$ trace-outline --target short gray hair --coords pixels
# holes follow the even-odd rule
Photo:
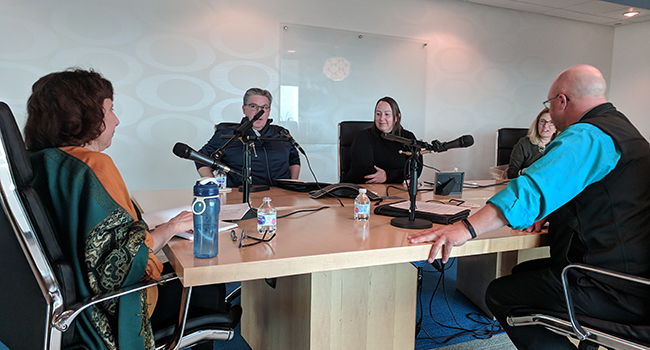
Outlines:
[[[270,92],[266,90],[259,88],[251,88],[246,91],[246,92],[243,98],[243,105],[245,105],[248,103],[248,99],[252,96],[255,95],[259,95],[265,97],[269,100],[269,104],[273,103],[272,102],[272,96]]]

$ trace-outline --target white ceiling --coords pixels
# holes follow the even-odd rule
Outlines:
[[[646,21],[650,21],[650,10],[638,7],[634,7],[606,1],[584,0],[460,0],[468,2],[534,13],[592,23],[613,26],[618,26]],[[632,8],[641,13],[633,18],[626,18],[622,14]],[[626,1],[617,0],[625,4]]]

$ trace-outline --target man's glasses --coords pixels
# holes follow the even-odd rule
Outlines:
[[[271,236],[268,238],[266,238],[266,231],[264,234],[261,238],[252,237],[245,234],[246,229],[242,229],[241,236],[239,244],[239,248],[243,248],[256,245],[256,244],[270,242],[276,235],[275,233]],[[243,244],[244,239],[248,239],[254,241],[251,243]]]
[[[250,103],[251,104],[247,104],[246,106],[253,110],[258,111],[261,109],[263,109],[265,112],[270,110],[271,107],[266,105],[264,106],[260,106],[256,104]]]
[[[560,95],[564,95],[561,93],[560,93],[555,96],[543,102],[544,107],[548,109],[550,108],[550,102],[554,99],[558,98]],[[566,99],[567,102],[570,101],[569,97],[564,94]]]

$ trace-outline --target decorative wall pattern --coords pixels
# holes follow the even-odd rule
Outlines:
[[[466,179],[487,177],[494,158],[494,131],[503,126],[526,127],[541,108],[551,82],[561,70],[578,63],[594,64],[609,78],[612,65],[614,28],[448,0],[383,0],[361,1],[333,0],[325,2],[286,0],[267,1],[201,0],[114,1],[110,2],[71,0],[5,0],[0,3],[0,99],[11,105],[20,125],[24,124],[26,102],[33,82],[47,73],[75,66],[95,69],[112,81],[116,89],[115,109],[120,121],[113,144],[106,152],[112,156],[131,190],[190,187],[198,176],[192,163],[175,157],[171,152],[174,143],[180,141],[199,149],[212,134],[214,124],[223,121],[238,121],[241,117],[241,98],[246,89],[255,86],[270,90],[275,97],[271,117],[280,121],[280,103],[282,23],[411,39],[428,43],[423,78],[424,84],[364,97],[370,105],[337,114],[326,121],[331,124],[355,116],[371,118],[374,101],[385,95],[420,96],[421,101],[411,103],[405,98],[396,97],[403,109],[419,108],[410,126],[418,137],[427,140],[449,140],[464,134],[473,134],[477,142],[471,148],[426,156],[426,163],[441,169],[457,167],[466,173]],[[312,164],[321,181],[336,181],[335,135],[319,135],[317,130],[300,131],[297,139],[309,154],[318,154],[319,162]],[[334,97],[324,93],[314,98],[302,99],[300,113],[306,116],[327,110]],[[381,71],[365,71],[367,86],[381,86]],[[350,92],[364,91],[364,83],[356,83]],[[312,179],[304,165],[301,178]],[[433,178],[428,169],[423,176]]]

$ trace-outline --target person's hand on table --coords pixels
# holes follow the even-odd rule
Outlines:
[[[524,230],[520,230],[525,232],[530,233],[534,232],[537,233],[541,232],[542,228],[547,221],[547,217],[544,217],[544,218],[534,223],[529,227]]]
[[[428,259],[428,263],[433,263],[439,251],[442,249],[442,262],[445,263],[447,262],[451,253],[452,247],[462,245],[467,241],[472,238],[467,228],[461,223],[456,223],[456,224],[445,226],[435,226],[429,229],[425,230],[409,235],[408,239],[410,243],[416,243],[433,242]]]
[[[165,224],[171,225],[171,230],[176,234],[192,230],[193,228],[193,213],[190,211],[183,211],[171,219]]]
[[[377,170],[374,174],[367,175],[363,177],[368,180],[366,182],[367,184],[374,183],[385,183],[387,179],[387,175],[385,171],[382,169],[376,166],[373,167]]]
[[[151,235],[154,240],[154,253],[162,249],[174,235],[193,230],[193,213],[189,211],[183,211],[171,219],[167,222],[156,227],[151,233]]]

